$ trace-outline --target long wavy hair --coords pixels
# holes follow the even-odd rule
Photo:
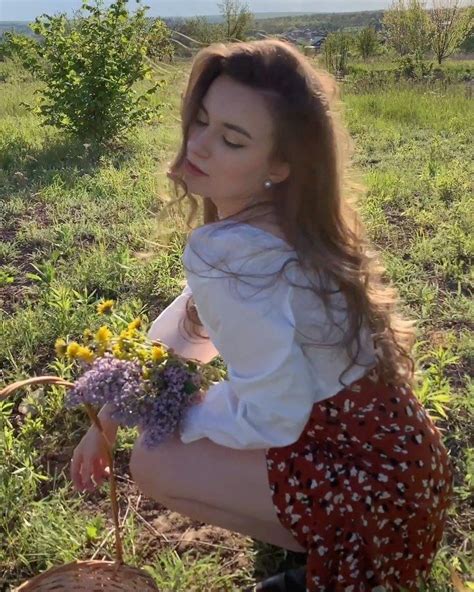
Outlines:
[[[342,107],[339,87],[333,76],[315,66],[291,44],[277,39],[223,44],[215,43],[203,49],[195,56],[181,105],[182,143],[168,171],[176,197],[172,204],[187,198],[190,208],[187,224],[192,230],[192,223],[200,209],[198,200],[189,192],[182,173],[190,126],[197,116],[200,103],[213,81],[223,74],[263,95],[274,121],[274,143],[272,157],[290,164],[290,174],[286,180],[273,186],[269,193],[275,219],[287,242],[297,254],[300,261],[310,269],[333,280],[347,300],[348,329],[341,343],[346,347],[352,364],[356,361],[360,349],[359,333],[363,322],[368,324],[374,341],[378,374],[389,384],[414,387],[416,374],[412,350],[416,338],[414,321],[405,319],[398,309],[399,299],[398,291],[390,282],[379,255],[371,245],[355,201],[367,190],[349,167],[353,151],[353,143],[342,121]],[[185,327],[189,337],[206,338],[199,330],[203,327],[192,297],[187,301]],[[203,225],[220,221],[217,208],[209,198],[203,197]],[[258,203],[239,211],[240,219],[256,219]],[[315,294],[329,307],[328,291],[315,286]],[[356,355],[350,347],[357,342]]]

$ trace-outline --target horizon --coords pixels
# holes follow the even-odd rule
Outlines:
[[[297,14],[322,14],[360,12],[384,10],[390,5],[391,0],[321,0],[316,3],[312,0],[247,0],[251,12],[257,14],[274,13]],[[76,11],[81,9],[82,0],[0,0],[0,22],[30,22],[42,14],[50,14],[66,13],[70,17]],[[155,17],[172,18],[200,16],[210,17],[219,15],[218,0],[160,0],[151,0],[139,3],[131,1],[129,5],[130,13],[139,6],[150,6],[146,16]],[[107,0],[103,3],[107,6],[112,4],[113,0]]]

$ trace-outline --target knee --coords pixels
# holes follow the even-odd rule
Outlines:
[[[150,486],[150,459],[143,441],[143,436],[141,433],[135,442],[132,450],[129,462],[129,470],[132,478],[136,485],[144,494],[148,495]]]
[[[144,435],[142,432],[134,443],[129,462],[129,471],[134,482],[140,491],[145,495],[158,501],[162,501],[168,498],[164,489],[164,480],[161,475],[165,472],[162,466],[162,457],[161,450],[158,448],[151,450],[147,448],[144,442]]]

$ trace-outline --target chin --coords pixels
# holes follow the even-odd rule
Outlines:
[[[185,172],[183,176],[188,186],[195,186],[197,187],[202,186],[202,181],[207,177],[200,176],[196,176]]]

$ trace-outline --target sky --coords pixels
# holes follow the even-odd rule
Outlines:
[[[245,0],[252,12],[348,12],[385,9],[391,4],[391,0]],[[0,0],[0,21],[31,21],[44,13],[51,15],[64,12],[70,15],[82,5],[81,0]],[[218,4],[219,0],[142,0],[141,5],[150,6],[146,16],[160,16],[165,17],[176,16],[214,15],[219,13]],[[137,5],[133,0],[129,0],[129,10],[133,12]],[[113,0],[106,0],[105,4],[110,5]]]

